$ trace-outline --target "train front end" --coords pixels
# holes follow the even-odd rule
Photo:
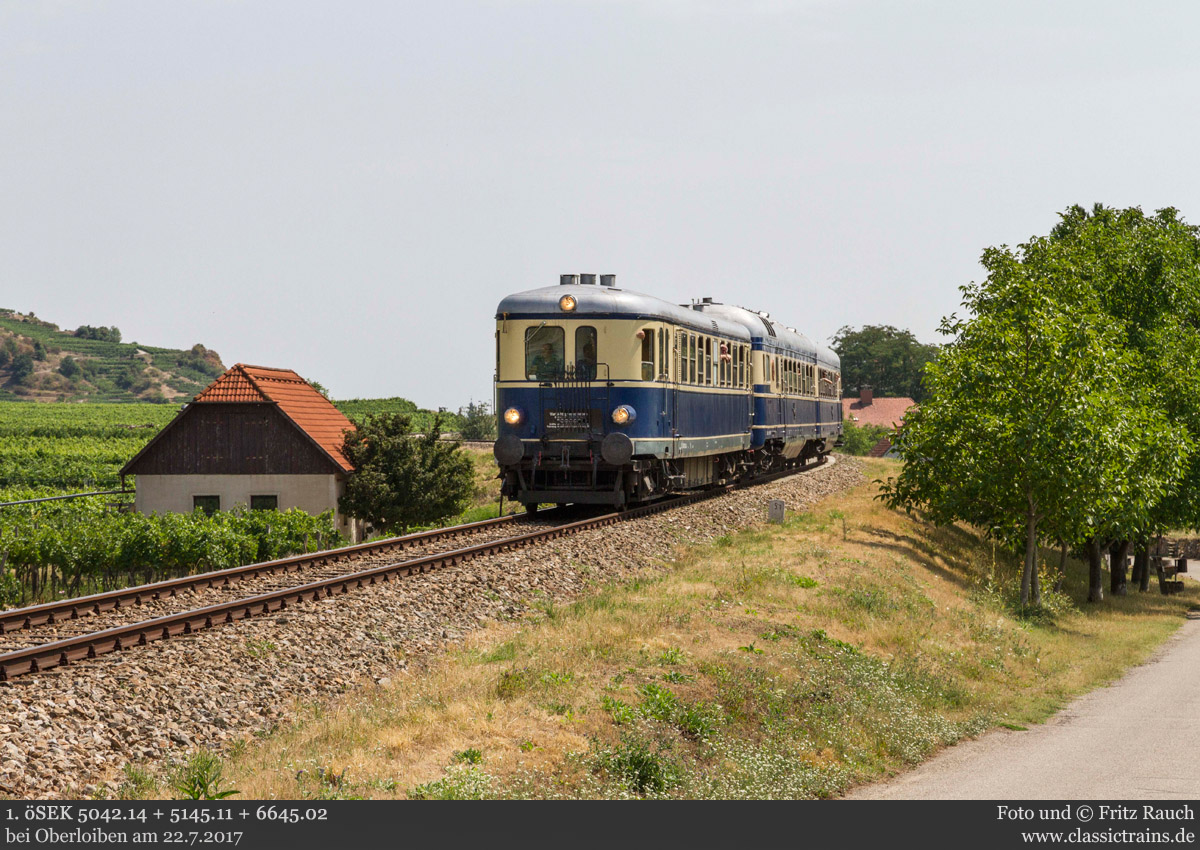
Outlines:
[[[642,297],[616,289],[614,275],[564,275],[560,285],[515,294],[503,299],[497,310],[495,408],[499,420],[494,453],[501,471],[503,495],[535,511],[539,504],[592,504],[619,507],[644,499],[663,487],[656,457],[670,450],[662,432],[666,393],[657,364],[665,361],[668,335],[635,304]]]

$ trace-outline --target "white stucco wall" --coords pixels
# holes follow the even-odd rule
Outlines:
[[[193,496],[220,496],[220,510],[229,510],[239,505],[249,507],[251,496],[274,495],[278,500],[278,509],[299,508],[311,514],[318,514],[331,509],[336,512],[343,485],[337,475],[137,475],[136,481],[135,509],[141,513],[190,513],[193,509]],[[353,539],[358,539],[357,531],[345,517],[338,515],[336,519],[338,529]]]

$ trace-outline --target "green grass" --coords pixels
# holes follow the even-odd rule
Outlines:
[[[1142,660],[1182,622],[1194,591],[1181,598],[1141,593],[1088,606],[1084,565],[1072,563],[1063,604],[1038,618],[1014,614],[1007,601],[1015,591],[1019,559],[1001,555],[993,567],[990,545],[968,529],[932,527],[884,508],[867,485],[783,526],[730,534],[713,545],[692,547],[671,564],[572,602],[557,601],[553,616],[532,612],[522,622],[493,626],[398,688],[349,694],[332,712],[273,735],[236,762],[237,783],[255,797],[295,797],[292,763],[311,754],[355,764],[364,779],[394,777],[400,790],[371,796],[587,798],[668,797],[725,798],[826,798],[918,763],[940,748],[991,727],[1020,728],[1041,720],[1073,696],[1105,682]],[[486,771],[453,758],[469,747],[487,754]]]

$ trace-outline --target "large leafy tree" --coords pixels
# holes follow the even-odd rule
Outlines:
[[[1049,238],[1041,244],[1039,261],[1058,266],[1057,296],[1072,304],[1096,305],[1107,316],[1120,337],[1120,344],[1134,353],[1138,393],[1145,403],[1161,409],[1175,427],[1185,430],[1193,442],[1200,442],[1200,228],[1185,223],[1176,210],[1168,207],[1148,216],[1138,208],[1116,209],[1096,205],[1089,211],[1075,205],[1067,210]],[[1185,483],[1167,499],[1151,490],[1138,498],[1155,499],[1154,522],[1145,531],[1147,535],[1173,528],[1200,528],[1200,453],[1189,458]]]
[[[885,484],[884,497],[891,505],[926,510],[939,522],[968,521],[1025,550],[1020,596],[1023,604],[1039,603],[1038,544],[1043,536],[1069,543],[1142,531],[1154,525],[1154,508],[1175,493],[1191,448],[1188,438],[1143,391],[1140,363],[1124,344],[1124,329],[1079,282],[1071,252],[1042,237],[1017,248],[990,248],[981,259],[989,274],[985,282],[962,288],[969,319],[948,318],[941,329],[954,340],[927,369],[927,396],[923,405],[907,417],[898,446],[906,462],[899,476]]]
[[[850,388],[870,384],[878,396],[910,397],[919,403],[925,398],[922,376],[925,365],[935,359],[939,350],[937,345],[920,343],[910,331],[898,329],[889,325],[867,325],[857,330],[845,325],[833,336],[832,347],[841,359],[843,386]]]
[[[340,511],[370,523],[379,531],[405,530],[411,526],[430,524],[460,513],[467,505],[474,491],[473,464],[457,443],[439,441],[443,418],[439,415],[425,434],[412,434],[410,417],[401,414],[383,413],[367,416],[356,422],[356,430],[345,434],[343,450],[355,468],[339,501]]]

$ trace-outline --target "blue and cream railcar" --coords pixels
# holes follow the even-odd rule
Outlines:
[[[751,444],[758,468],[762,470],[777,468],[797,460],[802,461],[827,454],[842,434],[840,357],[831,350],[818,346],[802,334],[770,319],[769,315],[705,300],[698,306],[705,314],[740,324],[747,329],[751,336],[753,385],[753,436]]]
[[[538,503],[581,503],[621,505],[653,498],[670,490],[698,488],[732,478],[744,472],[753,435],[751,336],[744,324],[615,287],[615,276],[563,275],[560,285],[511,295],[500,303],[497,313],[496,409],[499,429],[495,449],[505,495],[535,510]]]

